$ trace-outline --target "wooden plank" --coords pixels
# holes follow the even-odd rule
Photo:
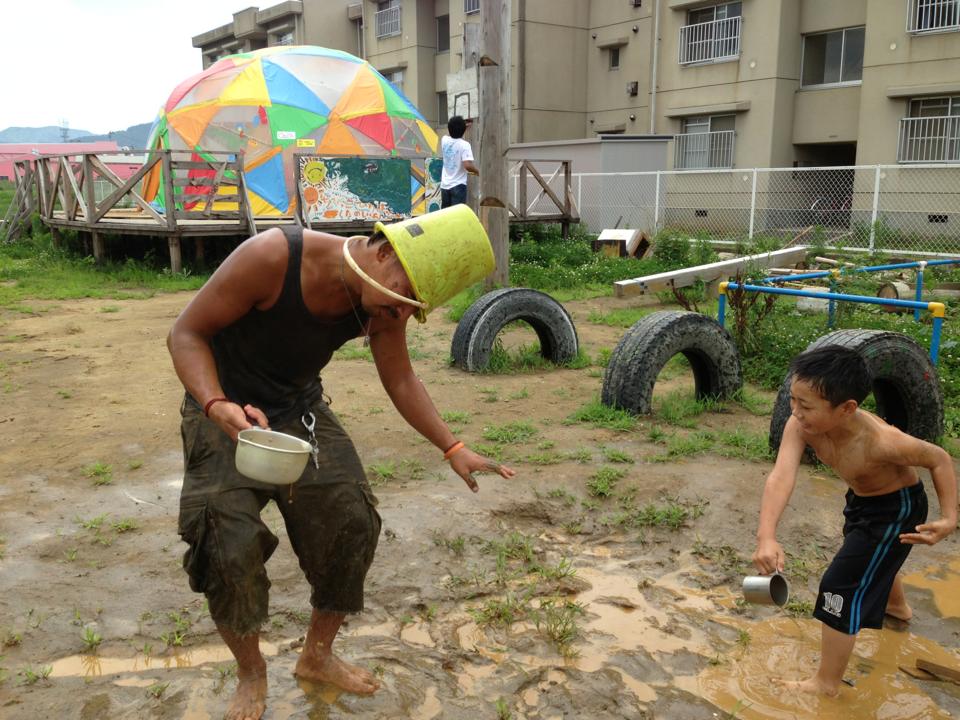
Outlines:
[[[160,160],[159,155],[144,164],[139,170],[107,197],[103,201],[94,216],[94,222],[101,220],[116,204],[123,196],[129,193],[140,208],[154,219],[159,224],[165,224],[166,220],[158,213],[154,209],[145,199],[132,189]]]
[[[247,222],[247,229],[251,237],[258,233],[256,221],[250,204],[245,182],[245,176],[242,168],[237,174],[240,202],[242,206],[240,209]],[[239,164],[242,165],[243,159],[241,154]]]
[[[903,672],[912,678],[930,681],[938,681],[941,679],[933,674],[924,670],[906,665],[898,665],[898,668]]]
[[[614,282],[614,294],[618,297],[626,297],[673,288],[687,287],[698,281],[708,282],[732,276],[739,270],[750,264],[765,268],[784,263],[796,262],[805,257],[807,252],[806,245],[733,259],[621,281]]]
[[[72,164],[67,161],[64,170],[64,177],[69,182],[71,199],[68,214],[71,219],[75,219],[77,214],[77,208],[81,206],[86,217],[87,206],[82,196],[81,191],[74,173]]]
[[[163,162],[162,169],[164,181],[164,206],[166,218],[167,229],[172,232],[176,230],[176,218],[175,214],[176,210],[174,196],[171,155],[170,151],[164,151],[162,162]]]
[[[917,668],[928,672],[942,679],[949,680],[960,685],[960,668],[947,666],[922,658],[916,658],[916,665]]]
[[[545,181],[543,177],[529,161],[524,161],[527,166],[534,177],[541,186],[542,190],[531,204],[526,209],[526,213],[530,211],[531,207],[537,203],[544,193],[553,201],[558,210],[562,213],[564,209],[564,204],[557,196],[549,186],[549,181]],[[560,169],[559,166],[550,179],[551,182],[554,178]]]
[[[217,198],[226,165],[227,164],[221,164],[217,170],[211,190],[207,195],[201,212],[206,216],[212,211]],[[213,197],[214,203],[210,202]]]
[[[83,179],[82,184],[85,194],[86,207],[84,211],[84,218],[88,223],[93,224],[93,216],[96,211],[95,184],[94,177],[94,169],[91,160],[92,154],[84,154],[82,163]],[[97,233],[93,233],[94,242],[96,242]]]
[[[182,272],[182,259],[180,238],[176,236],[168,238],[168,244],[170,256],[171,270],[174,274]]]
[[[173,160],[172,164],[175,170],[215,170],[217,161],[191,161]],[[238,171],[238,163],[234,162],[227,162],[227,170]]]

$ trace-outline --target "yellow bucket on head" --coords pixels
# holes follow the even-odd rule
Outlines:
[[[489,275],[495,268],[495,261],[492,247],[485,231],[476,215],[467,205],[461,204],[388,225],[378,222],[374,230],[380,232],[387,238],[397,255],[410,281],[417,300],[426,303],[428,307],[417,311],[416,316],[421,323],[426,321],[426,315],[467,287]]]

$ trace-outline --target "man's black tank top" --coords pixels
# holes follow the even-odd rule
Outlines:
[[[272,424],[282,423],[303,413],[307,406],[322,398],[320,371],[330,360],[335,350],[362,333],[368,317],[361,308],[333,321],[317,319],[304,304],[301,286],[301,263],[303,247],[303,229],[283,227],[288,246],[288,261],[283,287],[275,305],[264,311],[253,308],[244,316],[215,335],[211,343],[221,385],[228,399],[241,405],[249,403],[262,410]]]

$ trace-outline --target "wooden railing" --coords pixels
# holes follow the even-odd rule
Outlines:
[[[516,183],[511,193],[515,199],[515,203],[509,203],[508,208],[513,222],[561,222],[566,232],[569,224],[579,222],[579,211],[572,189],[571,160],[519,160],[510,169],[509,174],[512,180]],[[551,175],[546,178],[535,165],[551,165],[557,164]],[[550,201],[546,208],[538,208],[545,197]],[[531,189],[536,193],[532,201],[528,201]],[[556,187],[558,178],[561,174],[560,183],[561,187]]]

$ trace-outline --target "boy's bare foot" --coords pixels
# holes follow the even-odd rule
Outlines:
[[[819,680],[818,676],[815,675],[807,680],[799,681],[788,681],[780,679],[775,679],[774,682],[785,688],[798,690],[802,692],[813,694],[819,694],[831,697],[836,697],[839,693],[839,686],[830,686]]]
[[[890,603],[887,604],[885,612],[892,617],[903,622],[909,622],[912,618],[912,610],[909,605],[905,603],[895,605]]]
[[[301,656],[293,673],[298,677],[310,681],[331,683],[344,690],[355,694],[368,695],[374,693],[380,686],[380,682],[368,671],[360,667],[345,662],[332,654],[320,657],[308,657],[305,653]]]
[[[267,690],[266,668],[262,671],[249,674],[242,674],[238,672],[238,684],[231,704],[225,715],[223,720],[260,720],[265,710],[265,702]]]

